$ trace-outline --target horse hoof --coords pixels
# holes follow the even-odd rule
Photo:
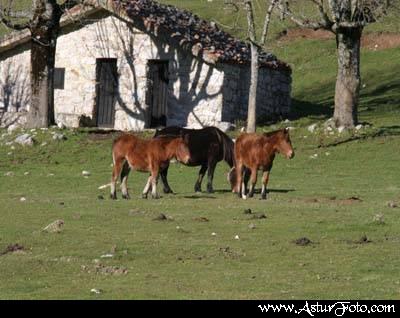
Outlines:
[[[115,194],[110,194],[110,198],[113,200],[116,200],[117,198],[116,194],[114,193]]]
[[[242,195],[242,199],[246,200],[247,198],[247,196],[246,195]]]
[[[213,188],[207,188],[207,193],[214,193],[214,192]]]
[[[130,198],[129,194],[124,195],[123,193],[122,197],[123,199],[130,200]]]
[[[266,195],[262,195],[260,199],[261,200],[266,200],[267,198],[267,196]]]
[[[166,194],[173,194],[173,191],[169,188],[165,189],[163,189],[163,192]]]
[[[144,194],[143,192],[142,197],[143,199],[147,199],[148,198],[147,194]]]
[[[248,195],[249,198],[252,198],[254,195],[254,193],[250,192]]]
[[[160,199],[161,198],[158,194],[156,195],[152,195],[152,199]]]

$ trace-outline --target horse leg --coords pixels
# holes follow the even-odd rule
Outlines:
[[[168,183],[167,177],[169,166],[169,162],[168,165],[160,171],[161,180],[163,184],[163,191],[165,194],[169,193],[173,193],[173,192]]]
[[[243,171],[244,167],[242,163],[241,162],[237,162],[236,169],[236,183],[235,190],[239,197],[240,198],[246,199],[246,191],[245,186],[243,180]]]
[[[195,184],[194,189],[195,192],[201,192],[201,184],[206,171],[207,171],[208,166],[206,164],[202,164],[201,169],[200,168],[198,178]]]
[[[111,184],[111,190],[110,197],[115,200],[117,199],[116,192],[116,182],[118,178],[118,177],[121,173],[123,162],[124,159],[120,158],[116,160],[115,159],[112,173]]]
[[[269,172],[268,170],[263,172],[262,181],[261,199],[265,200],[266,198],[267,200],[267,185],[269,180],[269,176],[270,170]]]
[[[142,198],[147,199],[149,190],[150,190],[151,186],[151,181],[152,179],[151,174],[148,178],[147,182],[144,189],[142,193]]]
[[[216,166],[217,162],[213,161],[210,161],[208,165],[208,176],[207,191],[208,193],[212,193],[214,192],[212,182],[213,184],[213,179],[214,173]]]
[[[243,175],[243,181],[245,192],[246,194],[247,192],[247,186],[250,178],[251,172],[251,170],[245,167],[243,170],[244,170]]]
[[[254,195],[255,186],[257,181],[257,168],[252,167],[254,168],[251,169],[250,182],[249,197],[253,197]]]
[[[157,192],[157,186],[159,175],[159,170],[157,166],[157,169],[152,169],[151,176],[152,195],[152,198],[155,199],[159,199],[160,197],[158,193]]]
[[[127,181],[130,170],[130,169],[129,165],[127,161],[125,161],[122,168],[121,177],[121,182],[122,198],[126,199],[130,199],[127,186]]]

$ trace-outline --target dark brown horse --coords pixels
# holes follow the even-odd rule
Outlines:
[[[151,187],[153,198],[158,198],[157,188],[157,184],[160,170],[169,165],[169,161],[174,158],[184,163],[188,162],[190,158],[190,154],[186,138],[179,136],[168,136],[150,139],[149,140],[141,139],[131,134],[123,134],[114,141],[112,149],[113,161],[113,168],[111,184],[111,198],[116,200],[116,189],[115,184],[117,179],[121,174],[121,185],[123,198],[130,199],[128,192],[127,185],[127,180],[130,169],[146,172],[151,172],[142,194],[143,198],[147,198],[148,193]]]
[[[190,166],[201,166],[199,173],[199,175],[194,187],[195,192],[201,191],[201,186],[202,180],[207,170],[208,170],[208,175],[207,192],[211,193],[213,190],[212,182],[213,182],[214,171],[217,163],[224,159],[231,168],[234,164],[234,144],[230,137],[216,127],[207,127],[200,129],[188,129],[175,126],[171,126],[155,132],[155,136],[172,135],[185,135],[188,141],[188,144],[191,155],[190,161],[184,164]],[[168,165],[159,172],[164,186],[164,192],[168,193],[172,192],[167,179],[168,169]]]
[[[236,180],[232,180],[235,184],[234,190],[238,193],[239,197],[246,199],[246,182],[244,182],[244,175],[248,173],[246,170],[250,170],[250,187],[248,195],[251,198],[254,194],[254,190],[257,179],[257,172],[259,169],[263,171],[261,197],[262,199],[266,199],[267,193],[267,186],[270,172],[272,167],[276,152],[280,153],[289,159],[294,158],[294,150],[293,150],[289,134],[289,130],[287,128],[264,134],[247,133],[241,134],[237,139],[235,143],[235,160]]]

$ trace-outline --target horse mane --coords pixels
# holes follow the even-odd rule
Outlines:
[[[282,128],[282,129],[275,130],[270,132],[265,132],[264,131],[263,136],[268,137],[274,136],[275,135],[281,132],[284,132],[282,131],[286,128]]]

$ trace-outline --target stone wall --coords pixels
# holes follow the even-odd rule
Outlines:
[[[29,76],[30,66],[30,51],[28,45],[21,45],[20,47],[12,49],[4,53],[0,54],[0,126],[8,126],[15,123],[23,123],[24,119],[24,116],[29,109],[30,95],[30,80]]]
[[[148,106],[146,102],[147,67],[149,60],[169,60],[169,91],[167,103],[167,124],[198,127],[208,125],[214,125],[221,120],[221,108],[222,102],[221,86],[223,79],[223,74],[214,67],[208,65],[166,44],[156,37],[139,31],[118,18],[108,15],[101,17],[95,17],[96,22],[88,24],[76,30],[67,30],[59,37],[57,50],[56,67],[65,68],[65,86],[63,90],[56,90],[55,94],[56,116],[68,126],[76,126],[80,115],[93,117],[96,94],[96,58],[116,58],[118,65],[119,94],[115,112],[115,129],[124,130],[140,130],[146,127],[146,113]],[[70,58],[75,55],[79,58]]]
[[[56,67],[65,69],[64,88],[55,90],[55,113],[57,122],[61,122],[70,127],[77,127],[82,116],[94,123],[96,110],[96,58],[117,58],[118,78],[118,94],[115,109],[115,130],[141,130],[147,126],[148,108],[146,99],[148,60],[163,60],[168,61],[169,78],[167,104],[167,125],[177,125],[198,128],[205,126],[224,126],[222,122],[233,122],[237,119],[246,119],[250,71],[249,67],[228,64],[212,65],[192,56],[186,52],[166,44],[162,34],[155,35],[142,32],[123,20],[105,11],[101,11],[78,24],[66,26],[58,38],[56,60]],[[13,98],[6,111],[29,109],[29,74],[30,56],[28,48],[29,44],[17,48],[0,54],[0,109],[4,101],[5,82],[11,79],[4,73],[9,73],[16,77],[11,80],[25,89],[13,89]],[[274,114],[285,114],[289,112],[290,104],[290,75],[264,68],[260,72],[259,94],[257,105],[258,117]],[[22,101],[18,104],[18,98]]]
[[[257,91],[257,104],[256,108],[258,121],[273,119],[289,115],[291,104],[291,77],[290,73],[266,68],[260,68],[259,73],[259,79]],[[222,120],[233,122],[236,120],[247,120],[247,108],[249,95],[250,79],[250,71],[249,67],[241,66],[226,66],[225,71],[226,77],[224,87],[224,103]]]

